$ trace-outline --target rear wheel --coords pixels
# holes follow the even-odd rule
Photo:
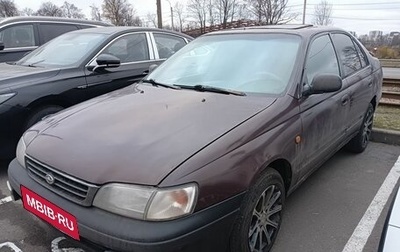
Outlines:
[[[24,130],[26,130],[36,123],[43,119],[44,117],[49,115],[54,114],[64,109],[63,107],[55,105],[47,105],[49,106],[44,106],[37,109],[32,113],[27,122]]]
[[[358,133],[346,146],[348,150],[356,153],[360,153],[364,151],[366,148],[369,142],[372,131],[373,122],[374,108],[372,104],[370,103],[368,107],[367,111],[364,116],[363,122],[360,129]]]
[[[230,248],[232,252],[266,252],[270,251],[278,233],[281,224],[282,216],[282,211],[285,199],[285,190],[282,178],[278,172],[272,168],[268,168],[268,170],[262,175],[251,189],[250,189],[242,203],[240,212],[233,229],[230,241]]]

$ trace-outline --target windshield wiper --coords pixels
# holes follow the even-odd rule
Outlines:
[[[187,85],[176,85],[183,89],[190,89],[203,92],[212,92],[224,94],[242,96],[246,96],[246,94],[244,92],[238,91],[222,88],[212,86],[202,85],[193,85],[195,86]]]
[[[40,63],[45,61],[45,59],[43,59],[38,61],[37,61],[33,63],[26,65],[24,66],[33,67],[37,67],[36,64]]]
[[[145,83],[149,83],[153,85],[154,86],[160,86],[173,89],[182,89],[179,86],[167,84],[162,83],[158,82],[153,79],[143,79],[142,82]]]

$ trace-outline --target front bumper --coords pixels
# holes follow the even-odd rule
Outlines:
[[[116,215],[94,207],[83,207],[61,197],[45,188],[32,179],[30,177],[25,169],[15,159],[9,164],[8,175],[10,184],[14,192],[21,196],[20,185],[23,185],[76,217],[78,222],[79,235],[84,239],[109,249],[120,251],[129,251],[133,252],[150,251],[159,252],[178,251],[226,251],[229,243],[229,236],[235,219],[238,213],[243,194],[238,195],[232,198],[186,217],[176,220],[160,222],[151,222],[138,220]]]

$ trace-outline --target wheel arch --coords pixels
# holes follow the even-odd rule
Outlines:
[[[373,106],[374,110],[376,109],[377,105],[377,100],[376,102],[377,98],[376,95],[375,95],[370,102]]]
[[[64,108],[71,106],[72,104],[62,97],[55,95],[50,95],[48,96],[42,97],[30,103],[27,107],[31,112],[36,110],[40,108],[41,107],[54,105],[63,107]]]
[[[290,163],[287,159],[281,158],[279,158],[266,164],[260,172],[255,175],[251,184],[254,184],[256,180],[261,176],[259,175],[263,173],[269,168],[271,168],[275,170],[279,173],[283,180],[285,188],[286,194],[289,190],[292,182],[292,167]]]

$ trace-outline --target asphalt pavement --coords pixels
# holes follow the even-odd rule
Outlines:
[[[283,219],[282,227],[272,252],[341,252],[380,188],[387,175],[400,155],[400,147],[376,143],[371,143],[365,152],[359,155],[341,151],[335,155],[309,178],[287,199]],[[0,252],[44,252],[48,251],[55,252],[92,252],[93,250],[70,239],[65,239],[62,234],[25,211],[20,202],[7,202],[0,205]],[[387,212],[389,203],[387,203],[363,251],[376,251]],[[9,195],[6,185],[6,164],[2,163],[0,167],[0,200]]]

